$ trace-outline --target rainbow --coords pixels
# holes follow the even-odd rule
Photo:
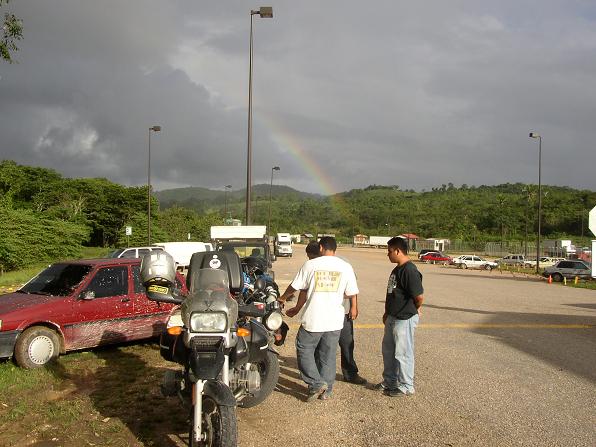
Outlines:
[[[268,119],[269,128],[272,133],[271,136],[282,152],[287,152],[297,160],[299,164],[311,177],[325,195],[329,196],[330,202],[332,206],[342,213],[348,215],[352,214],[345,200],[342,196],[337,193],[339,189],[329,178],[316,161],[308,152],[303,149],[303,144],[294,136],[288,131],[284,129],[273,119]]]

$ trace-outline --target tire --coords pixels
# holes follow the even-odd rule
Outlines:
[[[60,349],[60,339],[58,335],[55,331],[43,326],[34,326],[25,330],[17,339],[14,352],[16,363],[23,368],[28,369],[41,368],[58,357]]]
[[[246,396],[238,404],[239,407],[246,408],[251,408],[263,402],[273,391],[278,382],[279,372],[279,362],[278,357],[275,353],[268,351],[264,359],[259,362],[252,363],[259,369],[261,380],[261,387],[259,391],[253,395]]]
[[[206,435],[206,439],[198,443],[194,441],[193,433],[194,419],[194,413],[192,407],[190,419],[191,423],[189,430],[189,438],[188,447],[235,447],[237,444],[237,421],[235,407],[219,405],[210,397],[204,395],[202,403],[203,412],[202,415],[202,427]]]
[[[484,267],[485,270],[491,271],[493,267],[492,268],[489,264],[485,264]]]
[[[467,264],[463,263],[462,266],[463,269],[467,269],[468,268]]]
[[[552,276],[552,280],[556,282],[562,282],[563,280],[563,276],[559,273],[554,273]]]

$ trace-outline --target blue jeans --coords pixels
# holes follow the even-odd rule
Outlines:
[[[387,316],[382,344],[382,352],[384,365],[383,376],[385,387],[391,389],[398,389],[403,392],[409,394],[414,394],[414,333],[419,321],[419,316],[415,315],[407,320],[400,320],[391,316]]]
[[[308,386],[310,392],[319,389],[326,384],[328,395],[331,391],[335,380],[336,370],[336,353],[341,330],[324,332],[310,332],[306,330],[301,326],[298,332],[296,339],[297,361],[301,376]]]

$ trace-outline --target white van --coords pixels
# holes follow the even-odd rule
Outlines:
[[[292,257],[293,253],[292,242],[291,237],[289,233],[277,233],[275,238],[274,247],[274,254],[279,257],[280,256],[287,256]]]
[[[160,247],[170,254],[175,261],[177,270],[185,273],[188,268],[192,255],[197,252],[214,251],[212,243],[196,242],[165,242],[163,243],[156,243],[152,246]]]

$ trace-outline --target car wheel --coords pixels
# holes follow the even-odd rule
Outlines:
[[[468,268],[467,264],[463,263],[462,266],[463,269],[467,269]]]
[[[559,273],[554,273],[552,276],[553,281],[558,282],[562,282],[563,280],[563,276]]]
[[[492,270],[492,266],[488,264],[486,264],[485,266],[484,264],[484,269],[490,271]]]
[[[54,331],[46,327],[40,326],[34,326],[25,330],[17,339],[14,352],[16,363],[20,366],[26,369],[32,369],[42,367],[54,359],[58,357],[60,348],[60,340],[58,334]]]

